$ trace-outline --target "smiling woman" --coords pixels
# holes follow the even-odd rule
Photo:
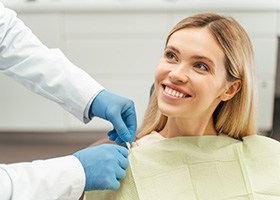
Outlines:
[[[172,137],[174,133],[177,135],[212,135],[221,134],[228,135],[237,139],[256,133],[254,117],[254,79],[253,52],[251,42],[243,28],[233,18],[225,18],[221,16],[213,14],[200,14],[184,19],[175,26],[168,36],[164,53],[155,72],[155,90],[141,128],[140,135],[141,137],[149,133],[154,130],[165,136]],[[170,92],[173,94],[180,93],[189,98],[179,98],[169,96]],[[170,130],[168,127],[174,123],[178,123]]]
[[[155,75],[155,88],[157,95],[157,100],[158,108],[164,116],[168,116],[167,124],[160,134],[168,138],[176,136],[207,135],[217,135],[218,133],[211,118],[214,111],[220,102],[229,100],[240,90],[240,80],[238,79],[230,82],[226,80],[226,67],[224,62],[225,56],[222,49],[208,29],[202,28],[185,28],[175,32],[169,39],[165,52],[157,68]],[[183,98],[177,97],[176,93],[180,93],[187,97]],[[178,129],[176,124],[181,124]],[[166,92],[171,90],[172,93]],[[185,41],[183,44],[181,41]]]
[[[221,16],[216,14],[207,13],[192,16],[180,21],[171,31],[167,38],[166,45],[162,56],[155,71],[154,89],[140,130],[129,156],[130,165],[126,177],[117,191],[92,192],[87,195],[88,199],[137,199],[141,200],[194,199],[206,200],[213,199],[272,199],[280,196],[280,191],[278,187],[280,183],[280,142],[261,136],[256,136],[254,104],[254,67],[252,46],[249,38],[245,31],[234,19]]]

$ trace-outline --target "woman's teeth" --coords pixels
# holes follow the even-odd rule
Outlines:
[[[178,98],[185,98],[187,95],[184,94],[170,88],[166,86],[165,88],[165,92],[170,95]]]

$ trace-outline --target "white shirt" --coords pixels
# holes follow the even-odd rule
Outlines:
[[[0,2],[0,72],[9,76],[31,90],[56,102],[79,119],[86,123],[90,120],[88,116],[88,110],[92,101],[99,92],[105,88],[100,85],[85,72],[71,63],[63,54],[59,49],[49,49],[41,43],[23,23],[23,22],[16,18],[16,13],[6,8]],[[81,164],[73,155],[64,157],[41,161],[36,161],[29,163],[22,163],[5,165],[0,163],[0,200],[13,199],[27,200],[74,199],[78,199],[85,185],[85,175]]]

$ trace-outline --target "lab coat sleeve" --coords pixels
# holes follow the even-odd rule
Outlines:
[[[16,13],[10,9],[6,8],[0,3],[0,72],[4,73],[34,92],[46,97],[62,106],[62,107],[82,121],[86,123],[90,120],[87,111],[90,103],[100,91],[104,89],[101,85],[96,82],[91,76],[81,69],[77,67],[67,59],[65,55],[58,49],[50,49],[41,43],[38,39],[24,23],[16,17]]]
[[[77,200],[82,194],[85,184],[85,174],[82,166],[76,157],[72,156],[63,157],[46,160],[40,160],[27,163],[21,163],[5,165],[3,164],[0,165],[0,200],[16,200],[20,199],[37,200],[49,200],[58,199]]]

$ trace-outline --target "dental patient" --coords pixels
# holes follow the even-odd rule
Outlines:
[[[130,167],[126,172],[126,177],[121,183],[121,187],[115,191],[96,191],[86,193],[86,200],[114,199],[119,200],[168,200],[172,199],[181,200],[229,200],[262,199],[269,200],[280,199],[280,143],[264,136],[258,136],[255,126],[255,90],[254,65],[252,45],[248,36],[243,28],[232,18],[209,13],[192,15],[182,20],[172,29],[167,38],[165,48],[162,56],[155,71],[154,89],[140,130],[129,154]],[[110,136],[111,141],[117,139]]]

